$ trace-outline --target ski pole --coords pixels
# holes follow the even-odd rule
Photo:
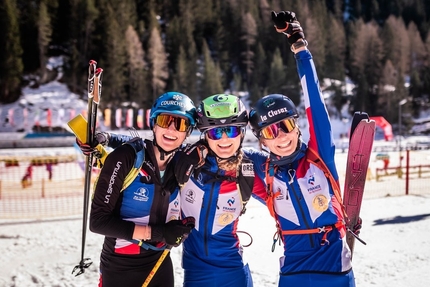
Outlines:
[[[101,89],[101,83],[99,80],[101,76],[101,72],[96,68],[97,62],[91,59],[89,63],[88,88],[88,96],[87,119],[87,137],[86,141],[92,146],[97,117],[97,111],[96,109],[99,102]],[[80,263],[73,268],[72,275],[78,268],[79,270],[75,276],[77,276],[85,272],[85,269],[89,267],[92,263],[91,258],[84,258],[86,235],[88,211],[89,197],[91,185],[91,177],[93,156],[91,154],[86,158],[85,175],[84,195],[83,208],[82,235],[81,258]],[[95,105],[93,103],[95,96],[97,101]]]
[[[169,253],[173,246],[172,245],[168,245],[165,250],[164,249],[160,257],[149,274],[146,279],[142,285],[142,287],[147,287],[154,276],[165,259],[166,257]],[[187,217],[182,220],[183,224],[192,228],[194,228],[195,224],[195,220],[194,217]],[[179,242],[183,240],[181,236],[178,240]]]
[[[143,284],[142,287],[147,287],[162,263],[172,248],[174,246],[168,245],[165,250],[164,249],[160,257],[156,263],[146,279]]]

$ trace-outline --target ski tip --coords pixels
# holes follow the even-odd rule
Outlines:
[[[89,63],[89,65],[97,65],[97,61],[93,60],[90,60]]]
[[[357,117],[363,119],[369,119],[369,115],[365,112],[360,111],[356,111],[354,114],[354,117]]]

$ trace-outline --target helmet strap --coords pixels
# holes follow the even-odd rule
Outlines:
[[[153,145],[157,148],[160,153],[160,160],[163,161],[165,160],[165,156],[167,156],[175,152],[179,149],[179,147],[170,151],[165,151],[162,147],[158,145],[156,141],[155,134],[152,136],[154,137],[153,141]]]

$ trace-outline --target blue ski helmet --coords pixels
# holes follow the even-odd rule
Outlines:
[[[249,114],[250,120],[249,120],[253,134],[258,138],[260,138],[260,131],[264,128],[273,124],[281,121],[287,118],[298,118],[298,113],[296,107],[290,98],[284,95],[280,94],[269,94],[260,99],[256,102],[254,106],[251,110]]]
[[[152,107],[150,113],[150,128],[153,129],[155,122],[156,117],[160,114],[168,114],[186,117],[189,121],[191,127],[194,128],[196,123],[196,109],[193,102],[187,95],[177,92],[166,92],[159,97],[155,102]]]

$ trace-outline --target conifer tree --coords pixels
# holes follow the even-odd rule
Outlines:
[[[288,94],[285,91],[286,80],[285,69],[281,55],[280,50],[276,49],[270,66],[268,86],[267,87],[268,93],[283,93]]]
[[[201,89],[204,95],[208,95],[207,96],[215,94],[219,94],[224,92],[221,83],[220,76],[220,71],[218,66],[211,57],[209,49],[206,43],[207,42],[203,42],[203,48],[202,46],[203,51],[204,65],[204,70]]]
[[[176,62],[175,69],[173,70],[176,72],[172,76],[173,83],[172,90],[179,91],[184,91],[185,94],[186,92],[187,74],[187,63],[186,54],[183,47],[181,45],[179,48],[179,53]]]
[[[249,86],[251,82],[251,76],[254,69],[253,60],[255,55],[254,50],[254,46],[256,42],[257,32],[257,28],[255,20],[251,13],[246,13],[241,16],[242,19],[241,34],[240,40],[242,44],[241,61],[242,66],[243,66],[245,82]]]
[[[0,5],[0,102],[5,103],[13,102],[18,99],[20,92],[21,77],[23,70],[23,65],[21,57],[23,52],[21,46],[19,35],[19,30],[16,6],[15,0],[3,0]]]
[[[127,63],[127,57],[126,42],[124,41],[125,35],[125,29],[128,27],[123,27],[124,22],[118,22],[125,18],[118,15],[119,1],[118,2],[114,1],[106,1],[101,8],[99,16],[99,24],[100,34],[103,40],[103,44],[100,50],[98,65],[104,69],[103,78],[108,80],[103,80],[103,94],[104,100],[101,104],[108,103],[117,104],[131,100],[125,92],[125,87],[128,81],[125,76],[127,71],[126,65]]]
[[[156,101],[154,100],[165,91],[166,83],[169,75],[168,71],[168,67],[167,56],[165,52],[164,47],[162,43],[161,36],[157,28],[154,27],[151,32],[149,41],[148,58],[150,62],[150,82],[152,89],[152,101]]]
[[[360,18],[354,25],[357,34],[355,34],[353,38],[350,38],[349,45],[350,56],[349,61],[349,74],[352,79],[357,84],[354,105],[354,110],[369,111],[369,113],[374,112],[375,106],[376,108],[378,82],[382,71],[381,62],[383,57],[382,50],[383,49],[381,40],[378,36],[378,26],[374,23],[370,23],[364,24]]]
[[[346,37],[344,29],[341,21],[331,15],[326,23],[331,27],[331,31],[330,40],[326,42],[326,52],[325,56],[326,58],[324,66],[320,68],[324,68],[324,76],[331,79],[335,79],[344,82],[345,78],[345,68],[346,46]]]
[[[40,72],[41,78],[40,82],[45,83],[47,79],[47,73],[46,66],[48,57],[47,52],[48,54],[48,47],[51,39],[52,31],[50,18],[45,1],[42,0],[39,7],[38,30],[38,44],[39,50]]]
[[[187,76],[181,80],[180,86],[184,88],[180,91],[190,96],[192,100],[196,102],[199,97],[197,86],[199,81],[197,77],[198,74],[197,69],[197,48],[194,40],[193,33],[194,32],[193,17],[190,3],[186,2],[184,5],[180,5],[180,16],[174,17],[171,23],[167,26],[166,35],[166,50],[169,57],[169,62],[172,70],[174,70],[176,65],[180,47],[183,47],[187,64],[185,71]]]
[[[410,48],[409,41],[409,37],[406,28],[402,19],[391,16],[386,20],[383,26],[380,35],[384,47],[383,52],[383,62],[390,60],[391,62],[401,75],[405,75],[405,74],[409,69],[409,52]]]
[[[147,65],[145,61],[145,56],[143,48],[137,33],[135,29],[130,25],[129,25],[126,32],[126,37],[125,37],[127,45],[126,45],[128,57],[127,61],[128,73],[128,92],[130,100],[139,104],[144,103],[147,97],[148,86],[146,82],[147,77],[146,76],[145,69]]]
[[[257,45],[257,47],[254,62],[254,66],[257,67],[252,74],[251,80],[250,95],[250,99],[251,103],[255,103],[258,99],[264,96],[264,92],[263,91],[266,86],[268,80],[269,68],[265,51],[260,41]]]

